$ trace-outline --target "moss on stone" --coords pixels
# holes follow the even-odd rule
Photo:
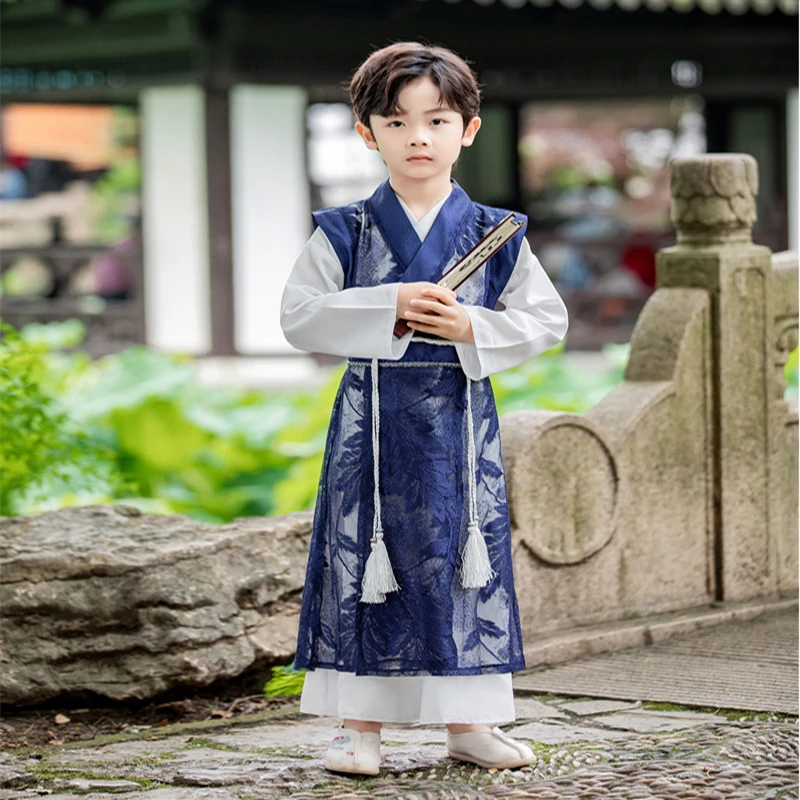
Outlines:
[[[236,748],[223,745],[205,737],[196,736],[189,742],[185,743],[182,749],[187,750],[206,747],[206,748],[230,752],[241,752]]]
[[[795,719],[792,715],[784,714],[780,712],[770,712],[752,711],[737,709],[729,709],[700,706],[687,706],[673,703],[644,701],[641,710],[650,711],[699,713],[716,715],[723,717],[727,720],[735,722],[743,720],[749,722],[781,721]]]
[[[37,781],[43,783],[51,782],[55,780],[73,780],[77,779],[111,781],[127,781],[138,784],[142,789],[148,790],[158,788],[166,788],[171,785],[152,779],[133,777],[123,777],[106,772],[101,772],[84,769],[56,768],[44,762],[27,768]],[[70,789],[76,793],[84,793],[95,792],[95,789]]]

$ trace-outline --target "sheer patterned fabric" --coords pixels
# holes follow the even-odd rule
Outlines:
[[[468,515],[465,447],[466,378],[456,363],[432,367],[422,359],[402,367],[393,365],[380,368],[381,416],[380,482],[386,546],[400,590],[387,595],[385,604],[358,603],[364,561],[369,552],[373,518],[369,362],[352,361],[346,370],[334,406],[316,511],[304,596],[314,586],[302,608],[296,666],[325,667],[362,674],[385,675],[405,674],[460,675],[514,671],[524,667],[517,603],[514,591],[506,497],[500,454],[499,426],[489,380],[473,385],[473,409],[477,456],[477,498],[481,527],[496,577],[480,589],[462,589],[459,578],[459,556],[466,540]],[[452,348],[429,347],[433,352]]]
[[[400,589],[387,595],[385,603],[366,604],[358,602],[364,565],[370,550],[374,509],[369,360],[351,358],[337,393],[327,439],[302,602],[296,666],[378,676],[471,675],[512,672],[524,668],[518,609],[513,581],[510,533],[496,409],[489,379],[474,382],[472,399],[477,458],[476,476],[479,517],[495,576],[484,588],[462,589],[458,578],[459,557],[467,535],[466,378],[455,347],[444,340],[441,346],[416,343],[411,339],[401,358],[379,362],[381,444],[379,470],[385,542]],[[507,212],[473,204],[456,184],[422,243],[387,182],[368,201],[315,214],[342,264],[345,288],[373,287],[397,281],[438,280],[445,270],[487,233]],[[493,309],[516,265],[521,239],[519,235],[458,290],[468,304]]]

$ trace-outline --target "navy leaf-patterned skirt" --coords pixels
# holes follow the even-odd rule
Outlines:
[[[477,495],[479,518],[496,578],[483,588],[463,589],[459,578],[460,554],[467,536],[466,377],[457,362],[422,365],[408,353],[402,361],[380,361],[380,490],[385,541],[400,590],[387,594],[384,604],[359,603],[363,567],[369,555],[374,513],[370,361],[350,360],[333,407],[316,507],[301,612],[295,668],[325,668],[365,675],[465,675],[516,671],[524,668],[518,607],[513,582],[510,533],[497,413],[489,379],[471,385],[477,456]],[[454,353],[453,347],[433,349]]]

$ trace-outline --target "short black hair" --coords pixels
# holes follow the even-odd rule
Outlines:
[[[391,116],[399,112],[398,95],[406,84],[418,78],[429,77],[438,87],[444,104],[462,115],[465,126],[480,112],[480,93],[475,74],[465,60],[452,51],[444,47],[412,42],[398,42],[375,51],[357,68],[349,85],[350,96],[355,115],[360,122],[368,127],[370,115]]]

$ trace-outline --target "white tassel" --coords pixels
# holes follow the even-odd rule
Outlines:
[[[496,574],[492,568],[490,562],[486,542],[476,522],[470,522],[468,526],[469,536],[462,552],[461,583],[463,588],[476,588],[486,586]]]
[[[372,539],[372,549],[365,565],[362,583],[361,603],[384,603],[386,598],[386,593],[397,591],[399,587],[394,576],[386,546],[383,540],[383,531],[377,531]]]
[[[467,529],[468,537],[462,552],[461,582],[462,588],[476,588],[484,586],[496,575],[491,566],[487,545],[479,527],[478,516],[476,475],[477,463],[472,406],[472,380],[467,376],[467,406],[466,410],[467,422],[468,482],[468,500],[470,517]]]
[[[380,473],[379,469],[380,459],[380,422],[378,372],[378,358],[373,358],[371,364],[372,402],[371,407],[373,459],[374,509],[374,531],[371,541],[371,551],[364,568],[360,602],[377,604],[385,602],[387,593],[399,590],[391,565],[388,552],[384,540],[381,518],[380,490],[379,485]]]

